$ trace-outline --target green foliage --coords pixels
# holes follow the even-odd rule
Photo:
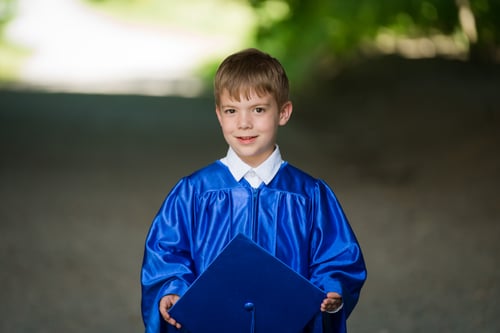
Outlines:
[[[16,80],[19,74],[19,72],[25,59],[30,55],[30,51],[26,49],[12,43],[6,41],[0,38],[0,84],[3,82],[11,82]]]
[[[292,78],[303,80],[325,70],[323,64],[330,66],[333,62],[339,66],[359,57],[361,47],[367,42],[373,41],[380,31],[390,31],[393,35],[410,38],[424,37],[439,34],[452,36],[460,30],[460,26],[457,2],[452,0],[359,0],[355,1],[335,0],[250,0],[249,2],[257,12],[262,11],[272,2],[279,2],[281,6],[287,8],[287,14],[277,21],[259,20],[256,38],[260,47],[282,59]],[[500,13],[500,0],[470,0],[473,12],[476,17],[479,34],[478,45],[498,46],[500,33],[500,21],[497,17]]]
[[[8,23],[15,17],[17,5],[17,0],[0,0],[0,83],[15,81],[18,76],[24,61],[29,55],[30,51],[5,39],[3,31]]]
[[[16,0],[0,0],[0,32],[7,23],[14,17],[16,5]]]
[[[483,45],[498,46],[500,43],[500,1],[496,0],[471,0],[471,6],[476,18],[478,30],[479,45]]]

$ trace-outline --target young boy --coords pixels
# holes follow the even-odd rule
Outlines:
[[[325,299],[318,306],[318,315],[303,332],[345,332],[345,321],[357,302],[361,288],[366,278],[366,270],[360,248],[337,199],[326,183],[310,176],[282,160],[277,142],[278,127],[287,124],[292,113],[292,104],[289,99],[289,85],[285,71],[277,60],[257,49],[248,49],[232,55],[224,60],[217,71],[214,82],[216,114],[229,149],[225,157],[179,181],[166,198],[153,222],[146,240],[141,279],[142,285],[142,311],[147,333],[165,332],[168,324],[181,328],[181,324],[169,315],[168,310],[215,258],[229,241],[239,233],[244,234],[325,292]]]

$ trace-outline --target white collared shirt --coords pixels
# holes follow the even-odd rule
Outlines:
[[[236,180],[239,181],[243,178],[254,188],[258,188],[263,183],[267,185],[272,180],[279,170],[281,165],[283,162],[278,145],[276,147],[272,154],[262,163],[257,168],[253,168],[240,159],[231,147],[229,147],[226,157],[222,158],[220,161],[228,167],[231,173]]]

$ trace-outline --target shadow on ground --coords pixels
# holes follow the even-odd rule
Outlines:
[[[500,328],[499,310],[500,207],[499,104],[500,71],[498,67],[485,67],[455,62],[378,59],[346,72],[331,82],[323,82],[297,97],[293,121],[282,130],[280,142],[286,160],[329,182],[339,196],[363,247],[370,275],[359,304],[349,321],[350,332],[497,332]],[[139,274],[144,238],[152,218],[164,197],[178,178],[224,155],[226,148],[213,113],[211,98],[188,99],[129,96],[97,96],[0,91],[0,266],[2,332],[141,332]]]

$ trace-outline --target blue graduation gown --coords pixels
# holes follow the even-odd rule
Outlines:
[[[326,183],[314,178],[285,162],[271,182],[254,190],[245,180],[237,182],[224,164],[217,160],[212,164],[180,180],[170,192],[153,221],[145,242],[145,250],[141,275],[142,291],[142,314],[147,333],[166,332],[167,327],[158,310],[159,299],[167,294],[183,295],[189,286],[209,265],[233,237],[240,233],[244,234],[325,292],[338,292],[343,296],[344,307],[336,314],[318,314],[304,332],[345,332],[345,321],[357,302],[361,288],[366,278],[366,270],[360,247],[336,197]]]

